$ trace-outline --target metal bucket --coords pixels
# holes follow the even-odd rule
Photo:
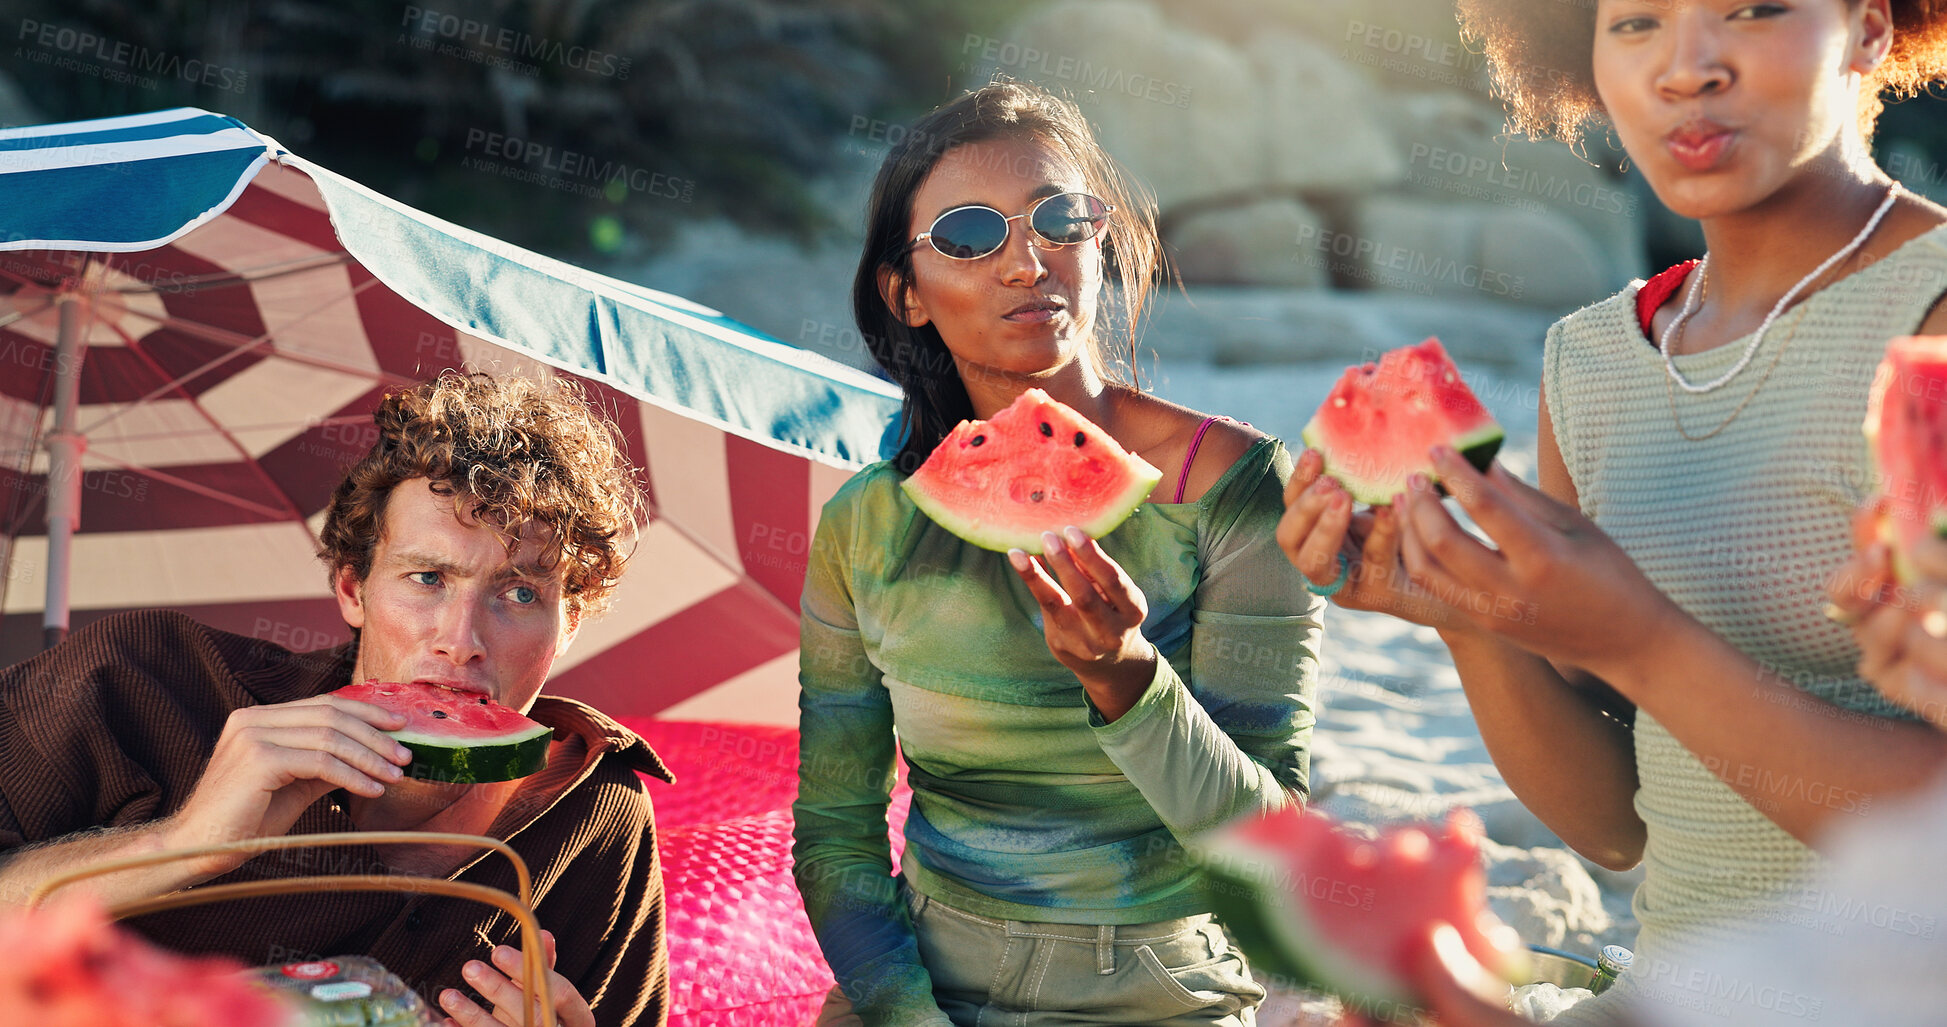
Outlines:
[[[1584,956],[1544,946],[1530,945],[1532,979],[1526,983],[1550,983],[1562,988],[1593,989],[1598,970],[1596,962]]]
[[[1549,983],[1561,988],[1583,988],[1599,995],[1613,984],[1619,975],[1626,973],[1633,961],[1633,955],[1627,948],[1615,945],[1605,946],[1600,958],[1594,960],[1574,953],[1539,945],[1530,945],[1532,978],[1528,983]]]

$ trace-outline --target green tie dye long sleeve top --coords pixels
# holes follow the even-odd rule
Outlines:
[[[1202,913],[1195,868],[1179,841],[1243,812],[1270,809],[1305,796],[1322,599],[1313,598],[1274,541],[1292,460],[1279,441],[1261,438],[1197,503],[1145,504],[1100,544],[1142,590],[1150,608],[1142,630],[1161,655],[1152,684],[1129,712],[1108,724],[1089,706],[1080,682],[1048,651],[1037,604],[1002,555],[966,544],[915,509],[886,462],[863,469],[825,505],[814,539],[802,603],[800,793],[795,806],[795,873],[812,925],[841,986],[867,1024],[944,1024],[890,868],[885,815],[894,776],[895,728],[914,794],[901,869],[909,887],[952,906],[994,918],[1085,924],[1138,923]]]

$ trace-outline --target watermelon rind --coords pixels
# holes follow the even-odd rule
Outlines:
[[[1330,993],[1370,1016],[1386,1008],[1403,1012],[1415,1007],[1413,992],[1406,983],[1358,961],[1339,957],[1337,948],[1294,889],[1266,888],[1262,880],[1233,869],[1278,867],[1288,864],[1291,854],[1241,838],[1236,831],[1218,831],[1195,846],[1204,863],[1204,886],[1212,912],[1250,957],[1257,974],[1286,978],[1298,987]]]
[[[1189,841],[1187,848],[1197,860],[1207,903],[1261,976],[1286,979],[1296,986],[1335,995],[1370,1021],[1416,1023],[1419,1001],[1406,967],[1417,960],[1410,947],[1418,915],[1432,915],[1425,927],[1443,921],[1467,939],[1455,938],[1484,974],[1515,984],[1532,979],[1526,951],[1515,932],[1487,910],[1478,846],[1483,834],[1478,818],[1464,810],[1452,812],[1436,836],[1414,826],[1387,830],[1369,846],[1355,843],[1324,817],[1291,809],[1240,819]],[[1430,907],[1386,884],[1387,874],[1404,889],[1429,882],[1446,892],[1459,908]],[[1334,885],[1327,896],[1316,886],[1329,881]]]
[[[403,769],[408,778],[458,784],[508,781],[534,774],[546,766],[553,730],[479,694],[429,682],[393,683],[370,680],[338,688],[330,694],[385,709],[406,717],[405,726],[385,733],[410,751],[411,760]]]
[[[1410,474],[1416,471],[1427,475],[1442,495],[1446,493],[1430,460],[1425,465],[1393,477],[1361,476],[1336,458],[1313,420],[1302,430],[1301,437],[1306,447],[1319,452],[1323,462],[1323,474],[1338,480],[1356,502],[1370,506],[1389,506],[1393,496],[1405,492]],[[1459,434],[1448,442],[1471,466],[1485,474],[1505,440],[1505,431],[1497,424]]]
[[[902,488],[920,510],[946,530],[977,547],[998,552],[1020,549],[1032,553],[1042,551],[1042,530],[1060,531],[1066,524],[1050,524],[1045,529],[1019,530],[986,525],[980,515],[969,517],[950,509],[921,485],[909,477],[900,483]],[[1132,476],[1128,484],[1104,504],[1104,513],[1096,517],[1079,521],[1074,525],[1091,538],[1100,538],[1112,532],[1130,517],[1161,480],[1162,472],[1136,454],[1126,454]]]
[[[460,784],[508,781],[534,774],[545,767],[552,730],[543,724],[533,728],[503,736],[484,738],[470,737],[463,741],[410,730],[387,733],[411,752],[412,759],[405,769],[406,775],[414,779]]]

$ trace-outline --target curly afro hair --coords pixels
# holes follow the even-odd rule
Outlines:
[[[1457,7],[1463,38],[1481,47],[1488,60],[1494,86],[1508,112],[1510,128],[1534,138],[1553,137],[1576,145],[1589,127],[1602,121],[1602,110],[1593,79],[1592,54],[1595,26],[1595,0],[1459,0]],[[1870,140],[1886,97],[1908,98],[1947,78],[1947,0],[1889,0],[1895,29],[1891,51],[1865,82],[1858,114],[1862,134]]]

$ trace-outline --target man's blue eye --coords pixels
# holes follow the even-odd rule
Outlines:
[[[440,584],[438,580],[439,572],[433,571],[419,571],[409,573],[408,577],[417,583],[425,585],[435,585]]]
[[[530,604],[539,600],[539,592],[528,586],[517,586],[507,593],[517,602],[523,604]]]

